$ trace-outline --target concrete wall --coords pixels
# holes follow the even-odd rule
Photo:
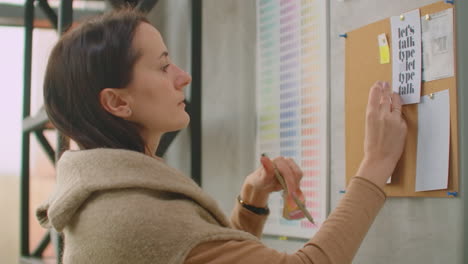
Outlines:
[[[239,191],[243,178],[254,169],[255,160],[259,157],[254,157],[255,149],[255,60],[256,22],[255,1],[221,0],[203,0],[203,91],[202,115],[203,119],[203,188],[215,198],[227,214],[234,205],[234,200]],[[422,263],[426,264],[447,263],[462,263],[463,245],[463,204],[461,198],[449,199],[419,198],[389,198],[368,234],[353,263]],[[355,29],[378,20],[428,4],[436,0],[397,0],[393,1],[375,0],[332,0],[329,9],[330,20],[331,78],[330,82],[331,108],[330,184],[331,208],[335,208],[341,197],[339,193],[345,187],[344,94],[344,41],[337,35]],[[173,44],[168,44],[170,53],[186,63],[178,54],[188,54],[185,44],[177,43],[177,38],[186,44],[186,31],[183,26],[190,7],[189,2],[184,0],[171,1],[161,0],[156,9],[165,7],[166,19],[158,22],[167,27],[162,30],[167,42],[174,40]],[[170,150],[171,164],[182,169],[187,168],[189,161],[188,138],[180,137],[178,145]],[[281,251],[293,252],[302,246],[304,241],[280,241],[272,237],[265,237],[264,243]]]
[[[450,199],[428,198],[389,198],[369,232],[356,257],[354,263],[423,263],[427,264],[446,263],[462,263],[463,243],[462,225],[463,204],[460,198]],[[338,38],[339,34],[364,26],[370,23],[438,1],[432,0],[396,0],[392,1],[376,0],[345,0],[343,1],[330,1],[331,85],[331,102],[333,106],[331,116],[331,204],[334,209],[340,198],[338,191],[344,188],[345,163],[344,106],[344,39]]]

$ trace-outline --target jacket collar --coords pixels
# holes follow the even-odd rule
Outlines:
[[[215,201],[207,195],[203,191],[193,180],[185,176],[179,171],[168,166],[164,162],[138,152],[119,149],[102,149],[96,149],[65,152],[57,164],[57,181],[54,192],[47,201],[37,209],[36,216],[43,227],[53,227],[58,231],[62,230],[85,201],[95,192],[126,188],[141,188],[182,194],[193,200],[212,214],[221,226],[229,226],[229,222]]]

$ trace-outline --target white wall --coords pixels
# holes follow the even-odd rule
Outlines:
[[[0,123],[3,127],[0,139],[0,176],[7,174],[10,175],[19,175],[21,152],[21,133],[22,121],[21,123],[22,112],[23,64],[23,48],[21,44],[24,42],[24,30],[18,27],[0,27],[0,34],[2,37],[0,44],[0,80],[2,80],[2,85],[0,89],[1,93],[4,98],[0,106]]]
[[[0,43],[0,73],[2,101],[0,105],[0,123],[2,127],[0,138],[0,210],[2,214],[0,222],[0,263],[17,263],[19,255],[20,210],[19,206],[20,190],[21,144],[23,96],[24,31],[23,27],[0,27],[0,35],[2,39]],[[41,238],[43,229],[39,227],[33,212],[34,208],[45,199],[44,195],[50,185],[51,180],[39,182],[38,177],[44,175],[45,169],[52,172],[52,166],[43,152],[34,136],[31,136],[31,148],[30,217],[30,239],[36,245]],[[33,42],[31,88],[31,114],[35,114],[41,106],[43,101],[42,90],[43,78],[48,57],[51,49],[57,38],[55,31],[35,28]]]

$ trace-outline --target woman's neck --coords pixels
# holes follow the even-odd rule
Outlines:
[[[145,142],[145,154],[151,157],[158,159],[162,161],[163,159],[157,156],[156,157],[156,152],[159,145],[160,139],[162,135],[161,133],[156,133],[158,134],[152,133],[146,133],[142,132],[141,135]]]

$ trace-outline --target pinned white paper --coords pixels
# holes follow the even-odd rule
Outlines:
[[[421,92],[421,22],[419,9],[406,13],[405,13],[400,16],[391,17],[392,39],[392,70],[393,80],[392,78],[393,91],[399,93],[401,96],[403,104],[408,104],[419,103]]]
[[[430,96],[422,96],[421,102],[418,106],[418,136],[417,155],[416,178],[416,184],[415,191],[424,191],[444,189],[448,187],[449,154],[450,132],[450,113],[449,90],[433,93],[432,100]]]
[[[430,81],[454,76],[454,56],[453,33],[453,7],[440,12],[426,15],[421,18],[422,36],[423,60],[423,80]]]

